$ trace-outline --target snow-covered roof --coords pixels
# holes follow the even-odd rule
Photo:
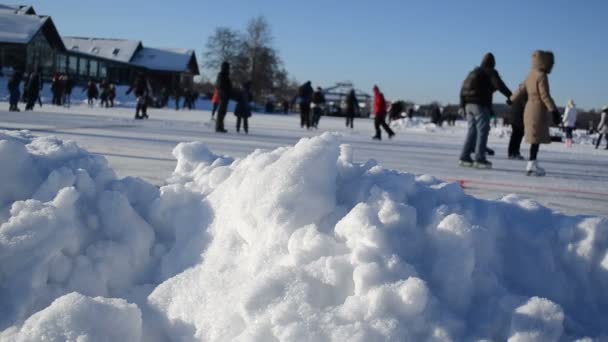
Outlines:
[[[77,52],[84,54],[116,61],[125,63],[129,63],[135,54],[142,46],[140,41],[119,39],[92,38],[74,37],[62,37],[64,43],[68,51]]]
[[[35,15],[36,13],[33,7],[31,6],[14,5],[10,5],[0,4],[0,12],[5,12],[14,14],[31,15]]]
[[[150,48],[144,47],[135,55],[132,61],[133,64],[152,70],[162,71],[181,72],[193,71],[196,74],[198,74],[198,68],[196,65],[196,58],[193,50],[183,49],[172,49]],[[191,63],[194,57],[194,62],[192,66],[195,70],[191,70]]]
[[[40,30],[47,20],[51,19],[47,17],[41,17],[33,15],[22,15],[3,10],[0,10],[0,42],[5,43],[28,44],[35,34]]]

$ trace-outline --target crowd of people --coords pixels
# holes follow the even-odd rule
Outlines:
[[[502,80],[496,68],[496,59],[492,53],[486,53],[480,65],[469,72],[462,85],[460,92],[460,104],[458,114],[467,119],[467,132],[459,160],[461,166],[488,170],[493,166],[486,156],[495,154],[487,145],[492,118],[496,118],[493,108],[493,94],[498,91],[504,95],[510,108],[510,122],[512,131],[508,147],[508,158],[512,160],[525,160],[520,151],[523,138],[530,144],[529,156],[525,171],[529,175],[543,176],[546,171],[538,164],[539,145],[551,143],[552,139],[549,128],[553,124],[559,124],[565,129],[565,147],[572,147],[578,112],[574,100],[569,100],[562,116],[551,96],[548,77],[555,63],[553,52],[540,50],[533,52],[531,70],[513,94]],[[224,62],[218,74],[212,98],[212,117],[215,121],[215,132],[227,133],[224,122],[230,100],[235,101],[236,131],[249,132],[249,119],[252,113],[253,97],[250,80],[236,87],[232,85],[230,74],[230,63]],[[189,88],[176,87],[170,92],[168,87],[162,87],[159,96],[152,96],[152,88],[145,74],[140,72],[126,94],[135,94],[136,100],[135,119],[148,119],[147,107],[151,104],[160,107],[168,106],[170,95],[175,98],[175,109],[193,109],[200,94]],[[42,106],[40,95],[42,87],[41,71],[37,70],[26,75],[19,71],[13,72],[7,84],[9,92],[9,111],[19,111],[19,100],[26,103],[25,110],[32,110],[37,102]],[[327,101],[322,87],[313,88],[310,80],[299,87],[293,101],[299,108],[301,128],[318,129],[322,115],[327,111]],[[404,112],[411,120],[413,108],[406,108],[402,101],[397,101],[389,105],[379,87],[373,86],[373,109],[375,134],[371,139],[382,140],[382,131],[386,132],[389,139],[396,135],[385,119],[393,120],[401,118]],[[83,89],[86,93],[88,106],[94,106],[98,99],[101,107],[109,108],[114,106],[117,86],[103,79],[99,84],[91,78]],[[72,92],[76,82],[67,74],[55,74],[51,81],[52,104],[59,106],[70,106]],[[361,106],[353,88],[345,98],[343,111],[347,128],[354,129],[354,118],[361,115]],[[457,114],[443,114],[439,105],[429,106],[430,121],[440,126],[445,121],[450,125],[455,125]],[[603,107],[601,121],[597,129],[599,136],[595,143],[596,150],[604,139],[608,150],[608,107]],[[284,100],[281,104],[286,113],[289,109],[289,102]],[[19,90],[23,82],[23,93]]]

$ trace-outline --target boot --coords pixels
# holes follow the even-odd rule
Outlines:
[[[526,168],[527,174],[529,176],[544,176],[546,173],[544,169],[539,166],[537,161],[529,161]]]

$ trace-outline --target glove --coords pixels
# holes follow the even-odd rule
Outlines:
[[[507,98],[506,103],[506,104],[510,106],[514,104],[513,103],[510,98]]]
[[[559,124],[562,120],[560,112],[557,110],[553,110],[555,111],[552,111],[553,120],[555,124]]]

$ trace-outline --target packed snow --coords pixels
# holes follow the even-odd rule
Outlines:
[[[174,149],[175,169],[160,188],[136,177],[118,178],[104,157],[87,152],[72,141],[20,131],[4,131],[0,139],[0,227],[0,341],[216,341],[229,340],[252,341],[542,341],[605,340],[608,336],[608,219],[599,216],[567,216],[519,195],[508,195],[493,201],[468,196],[458,184],[385,168],[374,161],[356,162],[357,147],[346,143],[343,134],[327,133],[273,149],[257,150],[239,158],[215,154],[203,141],[178,144]]]

